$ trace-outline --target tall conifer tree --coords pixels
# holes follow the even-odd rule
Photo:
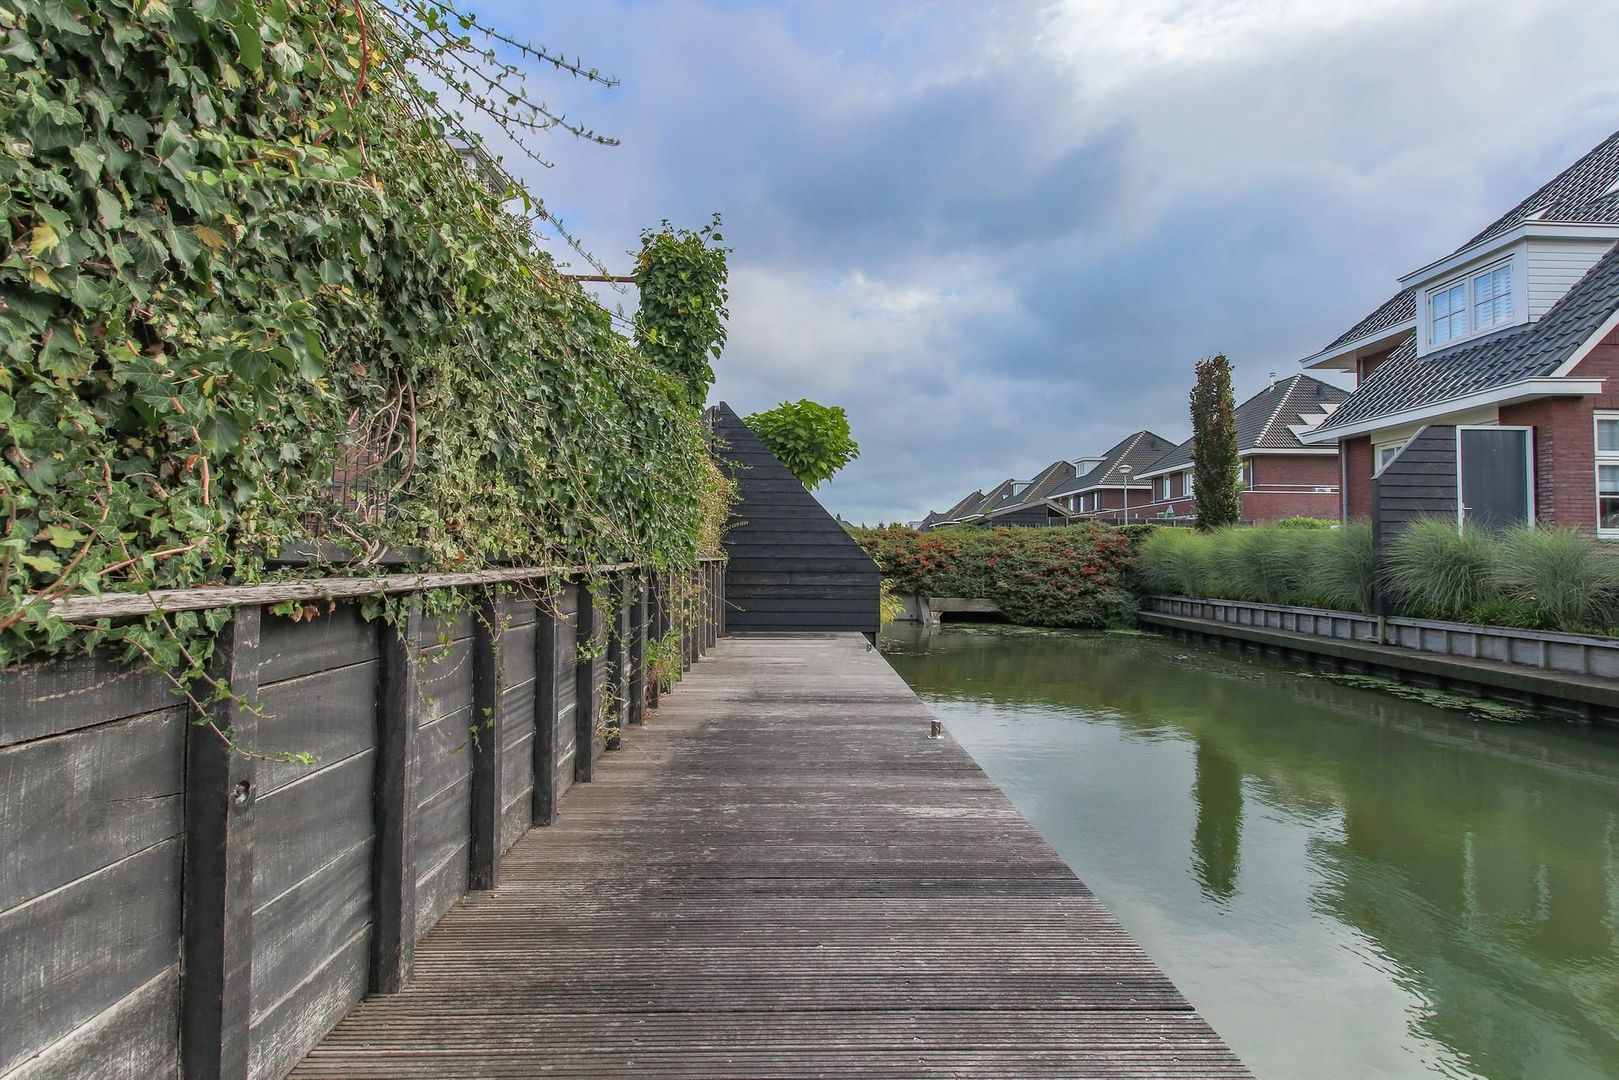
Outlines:
[[[1241,517],[1240,470],[1230,363],[1223,353],[1199,361],[1196,367],[1196,378],[1190,400],[1193,437],[1193,461],[1197,509],[1197,528],[1206,531],[1238,523]]]

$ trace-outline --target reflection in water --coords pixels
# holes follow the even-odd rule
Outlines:
[[[1426,706],[1311,678],[1282,666],[1152,637],[951,629],[901,641],[889,658],[960,740],[1261,1076],[1379,1076],[1598,1077],[1619,1075],[1619,736],[1562,725],[1508,726],[1474,722]]]
[[[1200,740],[1196,743],[1194,797],[1197,810],[1197,819],[1193,842],[1196,874],[1207,895],[1214,900],[1230,899],[1236,889],[1242,821],[1242,776],[1239,764],[1209,741]]]

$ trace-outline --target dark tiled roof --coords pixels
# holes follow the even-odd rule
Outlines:
[[[937,516],[940,521],[955,521],[983,502],[985,496],[981,490],[975,490],[949,509]]]
[[[1121,465],[1129,465],[1131,476],[1136,475],[1174,445],[1170,441],[1150,431],[1142,430],[1128,436],[1103,454],[1099,463],[1084,474],[1052,491],[1051,497],[1063,496],[1101,487],[1123,486],[1126,474],[1119,471]]]
[[[1281,380],[1245,401],[1235,409],[1235,424],[1239,454],[1259,450],[1281,451],[1306,449],[1289,426],[1300,423],[1304,414],[1325,412],[1321,405],[1345,402],[1351,396],[1350,392],[1304,374],[1298,374]],[[1189,467],[1192,461],[1193,440],[1189,439],[1154,461],[1146,471],[1150,473],[1159,473]]]
[[[1619,191],[1614,190],[1619,178],[1619,132],[1616,132],[1576,162],[1456,250],[1461,250],[1481,241],[1508,231],[1528,220],[1589,222],[1619,224]]]
[[[1455,250],[1460,251],[1482,241],[1509,231],[1530,220],[1614,224],[1619,223],[1619,132],[1615,132],[1561,173]],[[1384,330],[1415,317],[1415,290],[1403,290],[1328,345],[1326,351]]]
[[[1440,403],[1534,377],[1550,376],[1619,306],[1619,251],[1616,247],[1591,268],[1558,303],[1539,320],[1417,357],[1414,340],[1406,343],[1364,381],[1355,394],[1320,427],[1325,430]]]
[[[1000,503],[1011,491],[1016,482],[1014,478],[1008,478],[993,488],[976,503],[968,505],[954,516],[954,520],[964,519],[979,516]]]
[[[1066,460],[1059,460],[1048,466],[1033,478],[1027,487],[1015,493],[1009,493],[985,512],[991,515],[1005,513],[1035,505],[1042,502],[1058,489],[1074,479],[1077,471],[1073,463]]]
[[[1374,335],[1415,318],[1415,289],[1405,289],[1395,295],[1361,321],[1326,346],[1323,352],[1332,350],[1342,345]]]

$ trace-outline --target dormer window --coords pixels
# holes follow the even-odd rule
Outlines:
[[[1430,346],[1436,348],[1513,323],[1512,263],[1510,259],[1432,289],[1428,293]]]

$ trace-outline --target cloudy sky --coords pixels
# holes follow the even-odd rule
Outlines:
[[[1612,16],[1590,0],[1023,0],[886,0],[756,3],[691,0],[480,0],[471,6],[494,22],[620,77],[612,90],[541,75],[533,85],[570,116],[623,140],[610,150],[553,135],[545,146],[556,167],[517,169],[610,268],[626,272],[639,230],[664,218],[693,227],[722,212],[731,256],[730,338],[714,393],[744,414],[801,396],[847,407],[862,456],[818,493],[830,508],[857,522],[915,518],[1012,475],[1023,479],[1057,458],[1095,454],[1138,427],[1184,439],[1191,365],[1220,350],[1236,363],[1239,399],[1330,340],[1394,292],[1396,276],[1452,249],[1619,125],[1619,73]],[[633,292],[604,299],[633,309]]]

